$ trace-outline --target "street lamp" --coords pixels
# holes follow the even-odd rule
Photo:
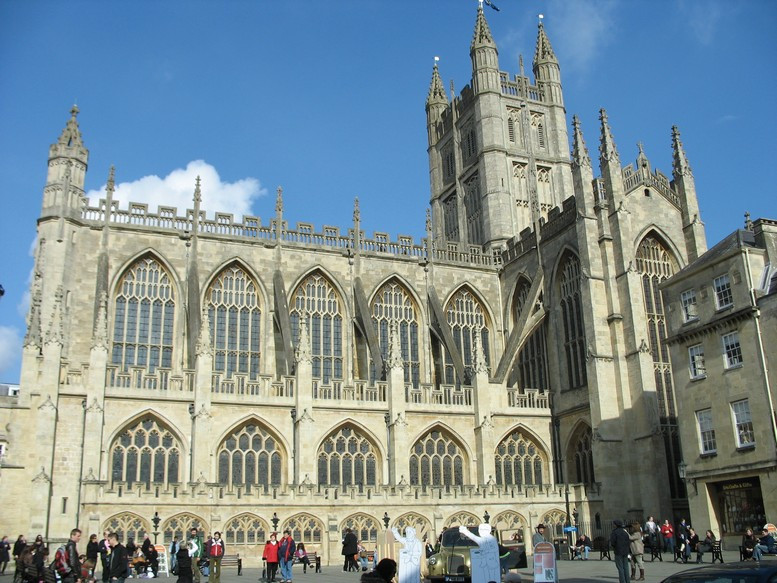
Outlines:
[[[385,513],[384,511],[384,515],[382,519],[386,530],[387,530],[390,522],[390,518],[386,511]]]
[[[151,520],[154,528],[154,530],[152,534],[154,535],[154,544],[156,545],[159,532],[159,525],[161,521],[160,516],[159,518],[158,512],[155,512],[154,516]]]
[[[276,512],[274,512],[271,521],[273,525],[273,529],[276,533],[278,527],[279,519]]]
[[[574,526],[577,528],[578,526],[578,522],[579,514],[575,507],[573,509],[572,514],[574,522]]]
[[[490,519],[490,515],[487,510],[486,510],[483,516],[484,521],[487,525],[488,524]]]

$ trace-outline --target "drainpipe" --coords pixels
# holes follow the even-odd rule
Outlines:
[[[769,406],[772,434],[775,441],[775,447],[777,447],[777,419],[775,419],[775,409],[770,386],[767,362],[763,345],[763,341],[760,323],[760,310],[757,305],[753,284],[752,277],[749,254],[749,250],[745,248],[746,269],[748,281],[748,286],[751,305],[755,311],[754,321],[756,328],[756,338],[758,346],[758,352],[764,380],[764,386]]]

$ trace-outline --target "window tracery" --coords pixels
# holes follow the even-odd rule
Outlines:
[[[201,532],[207,532],[207,523],[203,522],[199,517],[189,513],[181,513],[170,518],[165,522],[162,528],[162,532],[165,544],[169,545],[174,537],[181,541],[186,540],[191,529],[194,528]]]
[[[462,449],[447,432],[437,429],[430,431],[415,443],[411,450],[410,461],[410,485],[445,486],[464,485],[464,462],[465,456]]]
[[[224,528],[224,538],[227,544],[245,544],[249,545],[258,544],[263,544],[268,538],[271,531],[267,522],[257,515],[249,513],[245,513],[234,517],[226,522]]]
[[[515,430],[509,435],[497,446],[495,454],[496,480],[497,484],[504,486],[514,486],[533,485],[542,486],[544,470],[547,462],[547,456],[542,448],[530,437],[526,435],[520,430]]]
[[[548,386],[547,357],[547,348],[545,326],[544,322],[533,331],[520,350],[510,381],[511,385],[517,384],[520,388],[531,388],[543,390],[547,390]],[[531,288],[531,284],[526,278],[521,278],[516,288],[513,300],[513,324],[516,325]],[[537,311],[534,306],[532,312]]]
[[[250,379],[256,379],[260,369],[261,311],[256,283],[244,270],[236,265],[224,269],[212,283],[206,295],[207,308],[209,316],[211,338],[213,350],[213,367],[215,371],[224,373],[226,378],[231,378],[234,373],[248,375]]]
[[[299,320],[304,315],[307,319],[307,327],[311,344],[312,376],[328,384],[332,379],[339,380],[343,379],[343,303],[334,287],[327,278],[319,273],[310,274],[298,287],[293,294],[293,306],[290,314],[293,341],[295,350],[299,342]]]
[[[147,256],[133,263],[120,279],[114,302],[114,320],[111,362],[125,372],[131,367],[140,367],[152,373],[159,367],[170,368],[172,363],[174,320],[174,292],[171,277],[155,257]]]
[[[445,520],[445,528],[458,527],[459,525],[470,526],[478,526],[483,520],[471,512],[461,511],[453,514]]]
[[[103,531],[107,530],[116,533],[121,541],[126,544],[129,539],[136,541],[142,541],[144,535],[150,531],[149,523],[146,520],[135,514],[130,512],[125,512],[114,516],[106,520],[103,525]]]
[[[324,526],[321,520],[309,514],[302,513],[293,516],[286,521],[283,525],[282,530],[289,529],[295,542],[302,542],[307,545],[321,543],[323,540]]]
[[[404,533],[408,527],[413,527],[416,531],[417,538],[422,539],[424,535],[430,534],[432,529],[430,521],[418,513],[412,512],[408,512],[395,519],[392,526],[397,528],[400,532]]]
[[[324,485],[362,485],[373,486],[377,485],[377,451],[373,443],[356,428],[346,424],[325,438],[318,450],[318,483]]]
[[[583,317],[580,284],[581,277],[579,260],[573,254],[568,254],[560,268],[560,293],[564,334],[564,344],[566,361],[568,388],[578,388],[587,384],[587,377],[585,353],[585,333]]]
[[[418,388],[420,380],[420,362],[418,308],[410,295],[402,285],[395,281],[390,281],[383,285],[374,297],[372,304],[372,319],[376,326],[379,343],[384,360],[387,360],[389,352],[389,338],[391,321],[397,322],[404,370],[404,381]],[[379,372],[375,370],[374,363],[371,363],[371,378],[373,382],[380,377]]]
[[[466,379],[458,379],[455,370],[450,354],[445,349],[445,361],[444,378],[446,384],[467,384],[472,376],[473,356],[473,338],[475,334],[479,334],[487,365],[490,371],[490,339],[488,323],[483,306],[470,290],[463,288],[455,293],[448,303],[445,312],[455,344],[461,355],[464,364]]]
[[[282,451],[276,438],[268,432],[265,428],[254,421],[250,421],[237,429],[221,443],[217,451],[218,463],[218,478],[220,485],[234,487],[240,486],[245,487],[248,492],[254,487],[264,487],[281,484],[282,468]]]
[[[576,483],[592,484],[595,482],[595,478],[592,447],[592,429],[587,426],[579,431],[577,437],[572,443],[572,451],[568,458],[573,460],[574,466],[574,474],[570,470],[569,475],[574,475],[575,479]]]
[[[153,483],[158,484],[179,483],[181,444],[172,432],[153,417],[149,416],[137,421],[122,432],[115,438],[111,446],[112,458],[111,473],[112,483],[123,482],[129,486],[140,481],[148,487]]]
[[[345,519],[340,526],[340,531],[344,532],[346,528],[350,528],[352,531],[363,544],[368,543],[377,544],[378,533],[381,529],[381,525],[379,524],[378,520],[366,514],[360,513],[351,516]]]

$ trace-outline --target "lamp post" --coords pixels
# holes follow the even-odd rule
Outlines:
[[[568,543],[570,550],[572,546],[572,536],[570,518],[569,491],[569,486],[568,481],[565,481],[565,507],[566,513],[565,530],[567,534]]]
[[[390,518],[386,511],[385,511],[382,519],[386,530],[387,530],[390,522]]]
[[[487,510],[486,510],[483,516],[484,521],[487,525],[488,524],[490,519],[490,515]]]
[[[271,521],[273,525],[273,529],[276,533],[278,527],[279,519],[276,512],[274,512]]]
[[[577,530],[578,527],[578,522],[579,514],[575,507],[574,509],[573,507],[572,513],[573,521],[574,521],[574,525]]]
[[[161,521],[160,516],[159,518],[158,512],[155,512],[154,516],[151,520],[154,528],[154,530],[152,534],[154,535],[154,544],[156,545],[159,532],[159,525]]]

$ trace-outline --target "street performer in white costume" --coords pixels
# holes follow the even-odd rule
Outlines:
[[[480,550],[478,562],[473,561],[471,568],[472,577],[473,581],[500,581],[501,577],[499,561],[499,554],[498,543],[496,539],[491,533],[491,526],[486,523],[481,523],[478,528],[478,532],[480,536],[473,534],[468,527],[461,525],[459,529],[460,534],[472,540],[478,545]]]
[[[420,579],[420,567],[421,557],[423,553],[423,544],[416,536],[416,530],[412,527],[407,527],[405,531],[405,537],[402,537],[395,526],[392,531],[396,540],[402,544],[403,548],[400,550],[398,576],[398,583],[419,583]]]

